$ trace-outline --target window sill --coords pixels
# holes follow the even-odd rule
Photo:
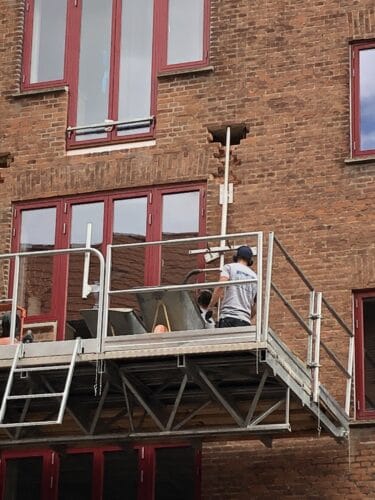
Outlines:
[[[67,92],[68,90],[68,86],[64,85],[64,86],[53,87],[45,88],[33,89],[21,91],[13,94],[11,94],[11,97],[17,98],[35,95],[39,95],[52,93],[63,92]]]
[[[168,71],[169,70],[162,71],[157,74],[158,78],[171,77],[182,75],[199,74],[210,73],[214,72],[214,67],[212,66],[202,66],[204,67],[186,68],[176,69]]]
[[[345,164],[349,165],[354,164],[358,164],[375,163],[375,155],[370,155],[368,156],[358,157],[352,158],[348,158],[344,160]]]

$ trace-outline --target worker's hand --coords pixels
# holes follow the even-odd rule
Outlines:
[[[210,309],[209,308],[206,312],[205,316],[205,320],[208,322],[210,321],[213,315],[213,311]]]

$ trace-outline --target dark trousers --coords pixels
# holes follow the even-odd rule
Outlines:
[[[219,328],[234,327],[246,326],[250,326],[250,323],[240,319],[232,317],[224,317],[219,320],[218,326]]]

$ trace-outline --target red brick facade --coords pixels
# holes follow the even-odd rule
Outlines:
[[[11,246],[12,206],[16,202],[85,193],[196,181],[207,183],[207,234],[217,234],[220,228],[219,184],[223,182],[222,155],[217,144],[208,143],[208,126],[244,122],[250,127],[250,134],[233,150],[230,182],[234,182],[234,203],[229,206],[228,232],[257,231],[274,231],[318,289],[322,290],[348,325],[352,323],[352,290],[375,288],[375,160],[364,162],[345,162],[350,156],[350,45],[353,41],[375,39],[375,10],[373,0],[343,1],[332,0],[290,1],[211,0],[210,68],[197,72],[160,76],[158,80],[155,145],[109,152],[67,155],[65,137],[68,97],[68,89],[21,94],[20,89],[23,17],[23,0],[0,0],[0,152],[8,152],[15,158],[9,168],[2,170],[0,205],[0,252],[8,252]],[[202,463],[202,499],[295,498],[370,498],[375,496],[375,451],[372,427],[353,431],[349,449],[327,438],[304,440],[279,440],[270,450],[262,445],[243,442],[204,444]],[[6,278],[8,269],[0,268],[1,278]]]

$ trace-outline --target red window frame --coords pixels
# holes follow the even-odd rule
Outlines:
[[[62,79],[30,83],[31,73],[32,41],[33,32],[34,10],[35,0],[25,0],[24,36],[23,53],[23,60],[22,65],[23,67],[21,89],[24,91],[36,89],[46,89],[58,86],[67,85],[67,67],[68,63],[67,59],[68,49],[67,51],[70,19],[70,1],[67,0],[67,12],[65,34],[65,47],[63,77]]]
[[[67,51],[69,62],[67,72],[69,85],[71,90],[68,106],[68,127],[74,127],[77,125],[79,61],[82,7],[82,2],[77,3],[75,16],[71,16],[70,31],[69,42],[67,46]],[[122,0],[112,0],[112,21],[109,89],[108,120],[118,121],[119,88],[120,74],[120,54],[122,7]],[[155,120],[150,126],[150,131],[143,133],[136,133],[125,136],[118,136],[115,128],[106,133],[108,138],[92,139],[76,141],[74,132],[67,135],[67,147],[70,149],[80,149],[84,147],[93,147],[98,145],[123,143],[125,142],[146,140],[154,138],[155,132]],[[151,97],[150,116],[154,116],[156,113],[157,53],[157,9],[158,1],[154,0],[153,23],[151,77]],[[90,124],[86,124],[88,129]]]
[[[191,61],[184,63],[172,64],[168,64],[167,60],[168,50],[168,32],[169,0],[160,0],[160,15],[163,21],[160,26],[161,33],[160,34],[160,44],[161,48],[160,53],[160,72],[167,72],[175,70],[205,67],[209,62],[209,50],[210,28],[210,22],[211,0],[204,0],[204,15],[203,28],[203,50],[202,59],[195,61]]]
[[[12,459],[19,459],[41,457],[43,461],[41,482],[42,498],[39,500],[51,500],[51,498],[57,498],[56,484],[57,483],[50,479],[54,477],[54,464],[55,452],[47,449],[42,449],[38,450],[6,450],[1,452],[0,479],[0,485],[1,483],[0,491],[1,499],[5,498],[5,488],[6,468],[7,460]]]
[[[156,465],[156,459],[155,450],[159,448],[195,448],[195,475],[192,479],[195,483],[195,500],[200,500],[201,496],[201,449],[186,443],[174,443],[168,444],[140,445],[142,444],[128,445],[134,450],[138,450],[138,500],[153,500],[155,495]],[[0,480],[1,485],[0,492],[0,499],[4,498],[5,492],[6,464],[8,459],[17,459],[39,457],[43,458],[42,481],[42,492],[43,496],[41,500],[58,500],[59,473],[60,457],[58,453],[48,449],[41,449],[39,450],[6,450],[1,453]],[[111,452],[122,451],[123,447],[116,445],[107,445],[100,447],[90,447],[78,448],[68,447],[63,454],[93,454],[92,475],[92,500],[101,500],[104,483],[104,453]]]
[[[13,212],[13,227],[12,252],[19,252],[22,219],[21,212],[27,210],[56,207],[56,224],[55,249],[69,248],[71,223],[72,207],[76,205],[104,201],[103,237],[102,252],[105,256],[106,245],[112,242],[113,222],[113,204],[117,200],[141,197],[147,197],[147,216],[153,223],[147,223],[146,234],[146,241],[157,241],[161,239],[162,214],[162,198],[164,194],[175,194],[199,191],[199,234],[203,236],[206,232],[205,210],[206,196],[206,188],[204,184],[198,183],[189,183],[170,186],[162,186],[134,189],[124,191],[108,192],[57,198],[42,201],[24,202],[15,205]],[[67,289],[67,283],[69,268],[67,256],[56,256],[53,269],[54,278],[52,293],[51,309],[50,313],[26,318],[24,322],[38,322],[57,321],[58,325],[57,334],[57,340],[63,340],[66,315]],[[145,285],[159,285],[161,277],[161,270],[160,266],[161,252],[160,247],[148,247],[145,258],[145,272],[144,279]],[[12,292],[12,271],[8,293]]]
[[[366,409],[365,392],[365,373],[364,328],[364,324],[363,319],[364,315],[363,306],[363,299],[370,298],[370,297],[375,298],[375,289],[371,289],[354,292],[354,313],[355,335],[355,357],[356,391],[356,401],[357,419],[375,419],[375,409]]]
[[[30,83],[31,57],[33,26],[34,0],[25,0],[24,44],[23,49],[23,69],[21,87],[23,91],[34,89],[45,89],[62,85],[68,85],[70,89],[68,104],[68,126],[73,128],[77,125],[78,83],[82,5],[82,0],[67,0],[67,12],[64,67],[64,79],[45,82]],[[167,65],[168,11],[168,0],[154,0],[153,20],[151,78],[151,89],[150,118],[156,115],[157,101],[157,72],[191,68],[207,66],[209,54],[210,0],[205,0],[203,44],[203,56],[201,60],[171,65]],[[122,6],[122,0],[112,0],[112,23],[109,87],[108,120],[118,121],[120,67],[121,18]],[[108,144],[114,144],[152,139],[155,137],[155,120],[152,121],[148,132],[137,132],[124,136],[117,135],[116,128],[109,125],[105,138],[76,140],[76,133],[72,131],[68,133],[66,143],[68,149],[78,149]]]
[[[352,155],[356,157],[375,155],[375,149],[366,150],[362,150],[361,146],[360,111],[360,73],[359,54],[361,50],[372,49],[375,51],[375,41],[370,42],[356,43],[351,47],[352,57],[352,71],[351,71],[352,87]]]

